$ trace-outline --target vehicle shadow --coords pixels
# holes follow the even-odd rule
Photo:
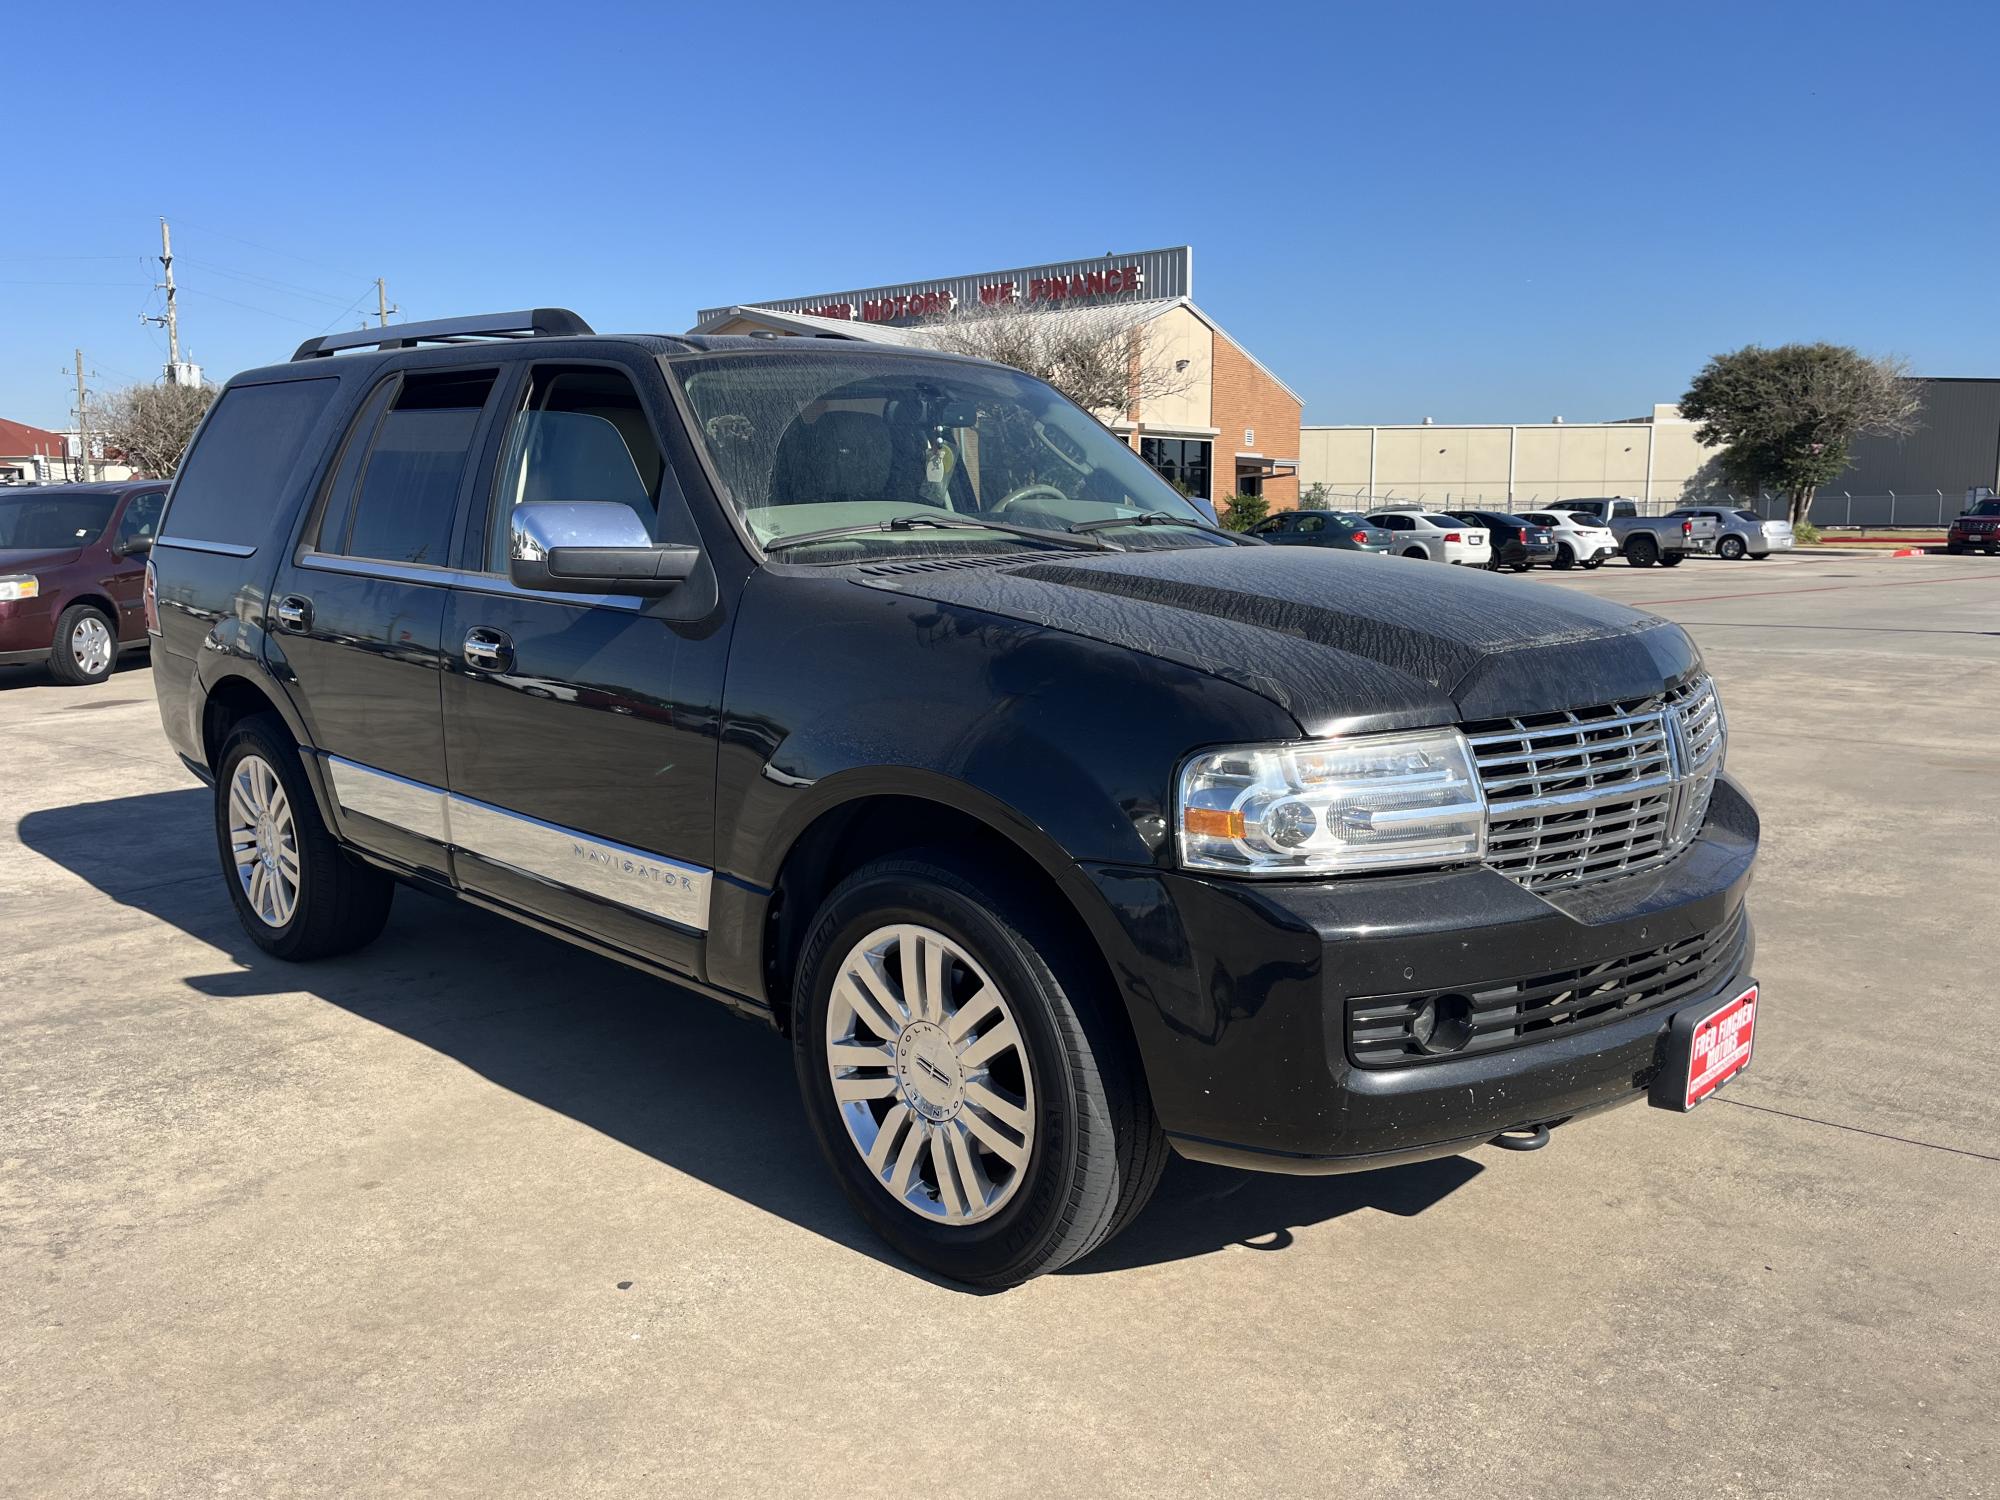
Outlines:
[[[303,992],[432,1048],[523,1099],[559,1112],[657,1160],[848,1248],[914,1271],[865,1230],[824,1168],[798,1105],[789,1048],[769,1031],[693,994],[467,905],[404,888],[384,936],[361,953],[308,965],[285,964],[266,955],[243,935],[215,865],[209,791],[194,787],[33,812],[17,825],[21,842],[118,902],[226,952],[233,966],[182,976],[189,989],[224,1004]],[[1280,1251],[1300,1228],[1366,1208],[1414,1216],[1479,1173],[1476,1163],[1461,1158],[1344,1177],[1291,1179],[1171,1161],[1155,1203],[1118,1239],[1068,1272],[1098,1274],[1200,1256],[1231,1246]]]

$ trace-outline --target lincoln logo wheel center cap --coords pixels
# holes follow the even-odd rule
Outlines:
[[[897,1041],[895,1068],[900,1091],[911,1108],[926,1119],[937,1123],[956,1115],[964,1099],[964,1074],[946,1032],[939,1026],[929,1022],[915,1022],[905,1027]]]

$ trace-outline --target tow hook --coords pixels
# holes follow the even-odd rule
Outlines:
[[[1492,1138],[1489,1144],[1506,1150],[1523,1152],[1539,1150],[1547,1145],[1550,1139],[1550,1124],[1554,1122],[1517,1127],[1503,1132]]]

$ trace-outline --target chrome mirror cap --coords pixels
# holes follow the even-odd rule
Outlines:
[[[652,538],[642,518],[629,505],[612,501],[537,501],[515,506],[510,519],[509,556],[512,561],[546,562],[549,552],[558,547],[652,547]]]

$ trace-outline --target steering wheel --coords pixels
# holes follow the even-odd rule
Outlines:
[[[1067,504],[1071,497],[1053,485],[1037,482],[1028,484],[1011,492],[988,509],[987,513],[996,516],[1004,514],[1017,502],[1035,495]]]

